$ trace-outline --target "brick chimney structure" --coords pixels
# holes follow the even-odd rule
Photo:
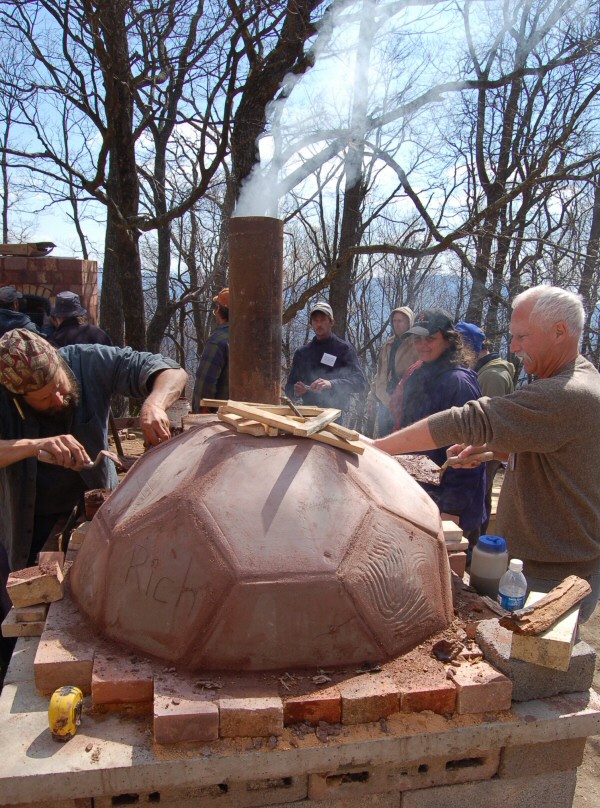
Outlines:
[[[83,307],[87,309],[90,322],[96,324],[98,317],[98,267],[96,261],[54,256],[35,257],[23,256],[0,256],[0,286],[12,285],[28,299],[35,300],[41,298],[47,299],[52,307],[57,293],[63,291],[72,291],[79,296]]]

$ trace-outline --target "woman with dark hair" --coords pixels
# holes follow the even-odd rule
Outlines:
[[[475,354],[455,329],[451,316],[441,309],[430,309],[422,312],[417,318],[414,325],[407,333],[412,333],[420,364],[404,381],[399,427],[405,427],[423,418],[482,396],[473,367],[476,360]],[[458,517],[458,523],[472,546],[476,543],[485,514],[485,464],[476,468],[468,469],[448,467],[439,486],[422,483],[423,487],[438,506],[443,516]],[[422,453],[441,466],[446,459],[446,446]]]

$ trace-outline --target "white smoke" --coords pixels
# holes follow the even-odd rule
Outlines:
[[[278,216],[281,197],[296,187],[308,195],[316,189],[315,173],[324,168],[332,176],[341,166],[340,155],[347,154],[343,164],[346,184],[351,183],[361,171],[362,151],[353,159],[356,144],[362,145],[370,136],[370,119],[416,95],[431,81],[431,72],[445,73],[443,62],[452,63],[452,46],[442,50],[432,17],[440,30],[449,31],[448,17],[436,7],[435,11],[409,8],[403,3],[365,0],[355,3],[332,3],[320,27],[312,47],[314,66],[303,76],[287,74],[276,100],[268,106],[266,136],[272,147],[269,151],[262,149],[261,159],[244,182],[233,216]],[[424,38],[434,41],[435,59],[424,51]],[[398,140],[398,131],[403,125],[393,123],[390,138]],[[410,70],[396,66],[408,58]],[[365,39],[369,40],[369,53],[365,56]],[[454,24],[459,19],[454,11]]]

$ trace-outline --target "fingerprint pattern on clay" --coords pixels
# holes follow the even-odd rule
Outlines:
[[[395,639],[399,640],[428,624],[435,622],[435,612],[432,606],[433,593],[423,588],[423,580],[432,579],[431,570],[434,566],[433,558],[420,543],[415,547],[414,543],[401,543],[396,536],[382,529],[383,525],[377,524],[378,535],[372,537],[364,555],[357,565],[356,573],[360,581],[361,599],[365,600],[369,611],[377,613],[378,619]]]

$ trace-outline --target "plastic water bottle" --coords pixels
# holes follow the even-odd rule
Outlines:
[[[498,593],[498,603],[505,609],[509,611],[514,611],[520,609],[525,605],[527,589],[527,581],[522,571],[523,567],[523,562],[519,559],[511,559],[508,570],[502,577],[499,584]]]
[[[479,537],[476,545],[473,549],[469,576],[469,583],[479,594],[488,596],[495,599],[498,594],[498,588],[500,580],[506,571],[508,564],[508,556],[505,539],[499,536],[485,534]]]

